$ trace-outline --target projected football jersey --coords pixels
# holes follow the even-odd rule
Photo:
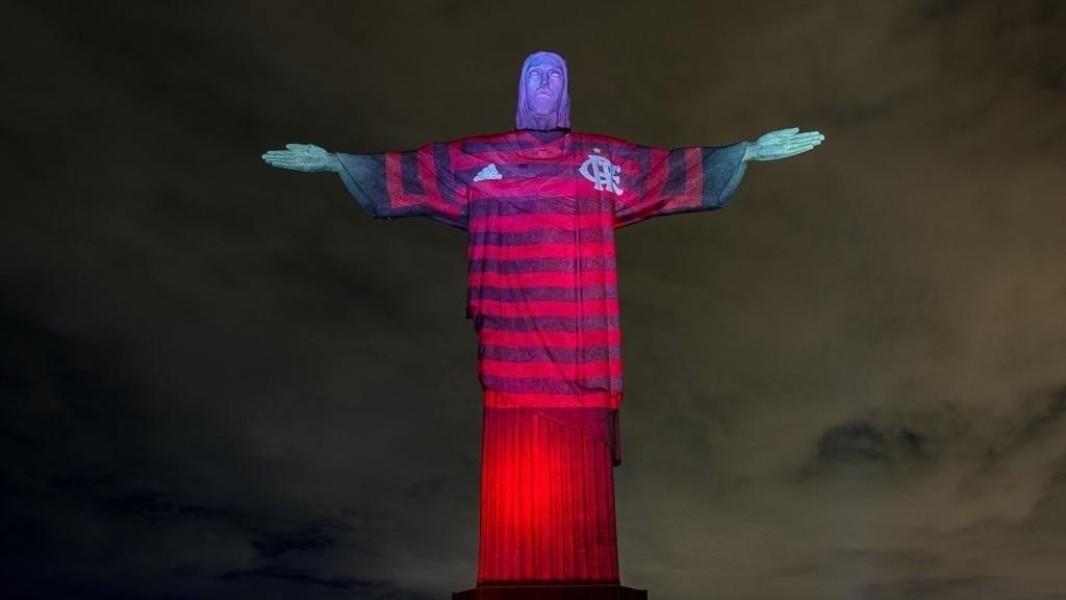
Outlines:
[[[341,176],[350,193],[376,218],[423,216],[468,232],[468,317],[472,319],[478,337],[478,373],[488,407],[619,407],[623,381],[614,230],[657,216],[720,208],[729,200],[743,176],[745,142],[721,147],[652,148],[601,135],[555,131],[516,130],[511,132],[429,144],[413,151],[339,155],[343,168]]]

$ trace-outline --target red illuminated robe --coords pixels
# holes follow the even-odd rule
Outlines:
[[[619,463],[617,412],[622,400],[622,362],[614,230],[656,216],[720,208],[729,200],[743,176],[745,142],[723,147],[654,148],[599,135],[521,130],[431,144],[412,151],[340,155],[343,182],[360,204],[375,218],[423,216],[468,232],[468,317],[472,319],[478,338],[478,376],[484,391],[483,456],[478,584],[555,583],[618,583],[612,465]]]

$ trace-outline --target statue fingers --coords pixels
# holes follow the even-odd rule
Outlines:
[[[813,145],[806,146],[792,149],[784,153],[777,158],[787,158],[801,154],[807,152],[811,150],[816,146]]]
[[[804,145],[815,143],[820,143],[821,138],[820,134],[806,133],[801,134],[787,135],[774,141],[770,144],[780,147],[784,147]]]
[[[263,158],[279,159],[290,158],[295,158],[295,153],[287,150],[273,150],[267,152],[263,154]]]
[[[805,143],[816,141],[821,141],[825,137],[818,132],[805,132],[794,135],[789,141],[790,143],[794,143],[798,142]]]
[[[795,132],[782,134],[778,139],[780,141],[785,143],[794,144],[800,143],[803,144],[810,143],[824,139],[824,135],[816,131],[812,131],[810,132]]]
[[[820,135],[804,135],[802,136],[797,136],[788,140],[783,144],[787,147],[792,147],[812,145],[817,145],[821,143],[824,137]]]
[[[798,128],[788,128],[767,132],[758,138],[757,143],[764,146],[770,146],[782,143],[798,132]]]
[[[266,162],[274,166],[292,169],[298,168],[305,164],[304,162],[297,159],[287,158],[263,158]]]
[[[287,161],[297,160],[297,158],[292,152],[269,152],[262,155],[263,160],[282,162]]]
[[[271,166],[283,169],[303,172],[307,172],[310,170],[305,164],[301,163],[272,163]]]
[[[790,152],[795,150],[804,149],[809,149],[821,144],[817,140],[812,142],[800,143],[788,144],[782,149],[786,152]]]
[[[310,156],[287,151],[274,154],[267,153],[263,155],[262,159],[272,166],[280,168],[304,172],[319,172],[331,170],[328,161],[325,157]]]
[[[780,141],[764,145],[762,154],[769,156],[776,157],[786,154],[800,148],[811,146],[813,142],[800,142],[789,140],[787,141]]]
[[[316,161],[316,158],[307,156],[302,153],[293,152],[289,152],[284,155],[273,157],[280,161],[299,162],[309,162]]]
[[[317,153],[316,151],[322,152],[323,150],[315,145],[296,143],[286,144],[286,148],[291,151],[296,153],[308,155]]]
[[[770,131],[767,135],[782,136],[795,134],[800,131],[798,127],[792,127],[788,128]]]
[[[299,163],[295,163],[286,161],[266,160],[265,162],[270,165],[275,167],[291,169],[296,167]]]
[[[272,161],[267,160],[266,163],[271,167],[287,169],[292,169],[293,167],[289,164]]]
[[[816,147],[812,143],[806,145],[802,145],[783,147],[779,147],[769,150],[761,155],[760,160],[768,161],[773,160],[778,160],[791,157],[808,151]]]

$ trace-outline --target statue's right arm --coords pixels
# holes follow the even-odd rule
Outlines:
[[[447,159],[451,153],[460,153],[455,147],[457,142],[428,144],[413,150],[355,154],[339,152],[331,153],[318,146],[306,144],[287,144],[285,150],[272,150],[261,155],[264,162],[275,167],[304,172],[335,172],[350,194],[368,214],[375,218],[389,218],[422,216],[466,231],[466,184],[455,173]],[[389,178],[391,164],[395,181],[390,185]],[[407,172],[412,164],[416,166],[413,173]]]
[[[271,166],[286,169],[304,172],[329,172],[340,173],[342,169],[339,158],[335,155],[318,146],[307,144],[292,144],[286,144],[286,150],[270,150],[262,155],[262,159]]]
[[[359,168],[360,159],[368,158],[372,164],[378,155],[351,155],[340,153],[332,153],[316,145],[289,143],[284,150],[271,150],[262,154],[261,158],[268,164],[274,167],[303,172],[329,172],[338,174],[348,190],[360,205],[373,217],[384,217],[399,216],[390,213],[385,186],[383,169],[373,169]],[[349,161],[349,165],[342,162],[342,157]],[[350,161],[355,161],[354,168]]]

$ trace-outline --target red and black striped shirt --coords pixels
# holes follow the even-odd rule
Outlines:
[[[423,216],[468,232],[468,317],[473,319],[478,338],[478,373],[488,406],[619,407],[622,389],[622,359],[615,255],[614,230],[655,216],[720,208],[728,202],[743,175],[745,142],[721,147],[689,147],[670,150],[640,145],[602,135],[522,130],[430,144],[414,150],[371,154],[340,154],[342,181],[360,204],[375,218]]]

